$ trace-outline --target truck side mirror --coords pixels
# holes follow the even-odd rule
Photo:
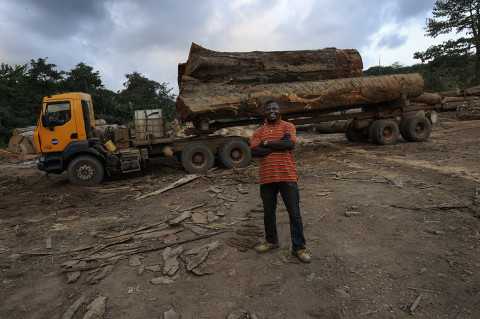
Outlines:
[[[42,115],[41,118],[42,126],[46,128],[48,128],[51,130],[49,131],[54,131],[54,127],[53,124],[51,124],[47,115]]]

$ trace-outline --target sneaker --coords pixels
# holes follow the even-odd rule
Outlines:
[[[293,255],[298,258],[301,262],[306,263],[310,263],[311,261],[311,256],[307,253],[305,249],[301,249],[303,250],[292,250],[292,255]]]
[[[272,244],[274,243],[265,242],[265,243],[256,247],[255,246],[255,250],[259,253],[265,253],[274,249],[279,248],[279,244],[278,243]]]

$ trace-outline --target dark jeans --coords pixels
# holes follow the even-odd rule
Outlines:
[[[266,236],[265,238],[267,242],[276,244],[278,241],[276,222],[277,194],[280,193],[284,202],[289,215],[290,223],[290,230],[293,250],[305,249],[305,244],[306,244],[303,232],[303,224],[299,206],[299,194],[297,182],[277,182],[275,183],[260,184],[260,194],[263,202],[264,210],[264,223]]]

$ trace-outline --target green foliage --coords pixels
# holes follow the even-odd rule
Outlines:
[[[438,57],[427,63],[415,64],[411,66],[404,66],[397,62],[389,66],[378,66],[372,67],[362,72],[362,76],[370,76],[396,74],[415,73],[421,73],[425,81],[424,88],[424,92],[440,92],[452,90],[459,88],[467,88],[475,85],[474,78],[475,58],[471,53],[463,56],[446,56]]]
[[[131,103],[132,110],[151,109],[155,109],[159,108],[162,109],[162,114],[168,123],[178,116],[175,106],[175,97],[171,92],[172,89],[168,89],[165,83],[161,84],[157,82],[148,79],[137,72],[130,74],[126,74],[127,81],[123,84],[125,88],[120,94],[120,102],[124,104],[127,103]]]
[[[175,106],[175,97],[167,86],[148,79],[136,72],[126,75],[125,89],[119,92],[114,92],[104,88],[99,72],[82,62],[77,64],[75,68],[67,72],[56,70],[57,65],[47,62],[47,58],[39,58],[21,66],[10,66],[4,63],[0,64],[0,147],[7,145],[14,128],[36,125],[40,113],[43,97],[62,92],[83,92],[91,94],[93,102],[96,118],[103,118],[109,123],[126,124],[133,121],[134,109],[162,109],[168,122],[177,116]]]
[[[434,60],[442,60],[442,58],[458,58],[462,57],[469,58],[474,52],[474,84],[480,84],[480,21],[479,17],[480,13],[480,0],[437,0],[434,5],[433,10],[433,18],[426,19],[426,35],[430,37],[435,38],[442,34],[447,34],[454,30],[458,34],[463,32],[466,36],[454,40],[451,39],[438,45],[432,46],[423,52],[415,52],[414,58],[422,60],[422,62]]]

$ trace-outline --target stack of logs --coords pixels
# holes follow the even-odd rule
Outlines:
[[[437,93],[425,93],[420,96],[416,98],[411,99],[411,102],[433,105],[437,106],[437,109],[442,110],[448,111],[455,110],[459,107],[480,107],[480,86],[470,88],[466,89],[459,89],[445,92]]]
[[[476,86],[468,89],[460,89],[438,93],[425,93],[418,97],[411,99],[411,102],[422,104],[433,105],[437,111],[457,111],[457,116],[461,119],[466,118],[476,119],[480,119],[480,86]]]
[[[284,51],[266,52],[257,51],[251,52],[218,52],[206,49],[193,42],[187,62],[178,65],[178,75],[179,95],[177,101],[177,109],[183,121],[190,121],[203,117],[211,119],[230,119],[238,117],[263,117],[263,105],[268,99],[275,98],[280,102],[282,109],[282,114],[304,112],[306,108],[322,108],[322,100],[329,100],[331,96],[325,96],[325,92],[329,90],[334,94],[339,90],[343,91],[354,86],[358,87],[363,66],[361,57],[357,50],[338,50],[333,48],[318,50]],[[321,81],[330,79],[351,79],[352,81],[339,86],[332,90],[331,84],[318,85]]]

